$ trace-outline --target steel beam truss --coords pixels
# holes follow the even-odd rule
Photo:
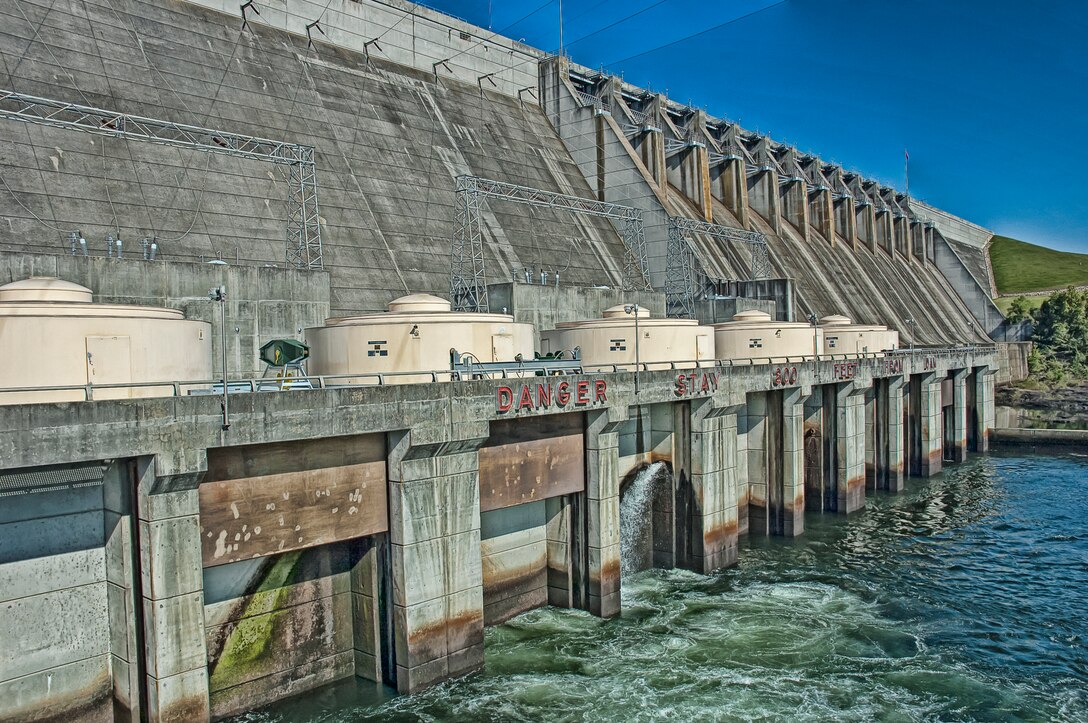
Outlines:
[[[748,245],[751,253],[751,280],[767,279],[771,273],[766,238],[763,234],[684,217],[670,216],[668,220],[669,235],[666,271],[666,310],[668,316],[676,318],[696,318],[695,303],[701,292],[707,288],[707,275],[694,251],[689,237],[689,233],[697,233],[714,238]]]
[[[451,257],[450,297],[454,310],[489,312],[489,306],[484,268],[482,227],[480,221],[480,198],[495,198],[537,207],[556,209],[613,220],[619,228],[625,247],[622,283],[624,290],[640,289],[651,290],[647,265],[642,212],[636,208],[461,174],[456,180],[455,223]]]
[[[246,159],[268,162],[288,166],[287,231],[286,263],[300,268],[323,269],[321,234],[317,198],[317,185],[314,147],[181,124],[31,96],[0,89],[0,118],[170,146]]]

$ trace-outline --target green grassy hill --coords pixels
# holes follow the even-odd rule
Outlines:
[[[989,247],[989,253],[998,294],[1005,294],[1058,289],[1070,286],[1088,285],[1088,255],[1059,251],[1002,236],[995,235]]]
[[[1011,305],[1018,297],[1014,296],[1007,296],[994,299],[994,302],[1003,314],[1008,315]],[[1038,309],[1049,297],[1049,295],[1041,295],[1037,296],[1030,296],[1026,297],[1030,308],[1034,310]]]

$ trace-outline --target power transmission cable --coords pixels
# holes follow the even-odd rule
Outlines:
[[[212,156],[209,152],[207,156],[206,166],[202,183],[194,210],[192,221],[186,230],[180,235],[176,237],[161,239],[165,242],[176,242],[182,240],[188,236],[194,227],[198,218],[200,217],[202,205],[205,194],[209,173]]]
[[[385,30],[380,35],[373,39],[376,42],[398,26],[402,22],[409,17],[416,16],[416,11],[422,6],[418,3],[412,3],[413,7],[408,11],[395,23]],[[358,35],[360,34],[349,31],[351,34]]]
[[[711,27],[641,52],[606,64],[610,66],[629,61],[667,48],[720,29],[749,18],[789,2],[789,0],[779,0],[771,4],[738,17]]]
[[[112,215],[112,221],[111,225],[117,232],[120,236],[120,228],[117,213],[110,194],[108,180],[106,173],[106,149],[105,138],[101,142],[102,152],[103,184]]]
[[[481,39],[473,45],[463,49],[450,57],[445,59],[446,63],[458,57],[501,35],[503,32],[534,15],[541,10],[555,2],[555,0],[546,0],[546,2],[532,11],[497,31],[493,32],[489,38]]]
[[[74,229],[63,229],[46,221],[39,216],[31,209],[19,199],[16,193],[7,183],[2,174],[0,174],[0,185],[3,185],[16,203],[33,217],[37,221],[43,225],[53,230],[63,233],[69,233]]]
[[[611,66],[644,56],[728,26],[789,2],[789,0],[780,0],[751,12],[689,35],[649,49],[616,61],[612,61],[603,65]],[[534,55],[507,69],[514,70],[530,63],[539,62],[542,58]],[[629,16],[601,29],[605,30],[612,26],[633,16]],[[584,36],[566,45],[571,45],[590,36]],[[553,51],[547,56],[555,56],[558,51]],[[649,10],[655,6],[651,6],[636,14]],[[661,0],[657,4],[667,0]],[[592,35],[601,31],[596,31]]]
[[[14,5],[24,20],[33,30],[33,35],[29,41],[15,69],[9,73],[14,81],[14,75],[22,61],[35,41],[39,42],[53,60],[58,69],[66,73],[71,81],[73,87],[88,105],[92,105],[77,83],[73,74],[59,60],[47,43],[41,37],[40,32],[53,8],[57,0],[54,0],[43,15],[40,23],[36,27],[16,1]],[[45,198],[55,225],[57,223],[56,214],[52,206],[51,196],[47,193]],[[37,151],[29,126],[25,126],[30,146],[35,156]],[[39,175],[44,189],[48,188],[43,171],[38,166]],[[41,220],[37,215],[31,212],[36,219]],[[23,204],[16,199],[22,207]],[[49,227],[55,229],[54,225]]]
[[[118,11],[111,0],[106,0],[107,6],[121,25],[132,37],[149,70],[153,71],[164,85],[176,98],[184,111],[192,116],[196,115],[147,53],[140,36]],[[200,192],[195,195],[197,201],[193,218],[187,230],[177,237],[162,239],[166,241],[177,241],[186,238],[194,227],[199,214],[208,180],[211,160],[209,155],[206,166]],[[191,171],[191,158],[187,159],[180,148],[176,149],[183,167],[181,178],[177,179],[168,207],[174,209],[176,199]],[[211,113],[241,39],[240,33],[236,39],[222,77],[213,97],[213,101],[201,124],[206,124]],[[93,38],[93,26],[86,5],[86,0],[82,0],[86,18]],[[150,216],[150,207],[144,198],[153,235],[157,235],[154,223]],[[170,114],[160,96],[159,104],[163,111],[164,119],[168,119]],[[116,226],[116,213],[106,184],[106,190]],[[103,73],[107,74],[100,50],[96,42],[96,49],[103,66]],[[135,164],[132,156],[131,147],[126,141],[126,146],[135,171]],[[137,181],[143,198],[143,188],[137,172]],[[110,80],[106,74],[107,84]]]
[[[587,39],[593,37],[643,14],[648,11],[661,5],[669,0],[656,0],[658,1],[638,11],[617,20],[591,33],[582,36],[572,41],[565,43],[565,47],[570,47]]]
[[[564,22],[569,23],[584,16],[590,12],[613,0],[600,0],[600,1],[572,17],[569,18]]]

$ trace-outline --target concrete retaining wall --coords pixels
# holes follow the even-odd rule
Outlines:
[[[1012,342],[1004,343],[1000,342],[996,344],[997,354],[997,373],[995,379],[996,384],[1001,385],[1013,383],[1025,380],[1030,376],[1028,361],[1032,347],[1032,342]]]
[[[1088,441],[1088,430],[1046,429],[1004,428],[996,428],[991,431],[991,439],[995,445],[1003,446],[1042,448],[1084,449]]]
[[[468,68],[510,67],[510,53],[487,43],[461,55],[436,77],[427,58],[471,48],[480,33],[466,28],[472,40],[462,42],[457,21],[405,20],[380,42],[403,66],[373,48],[370,63],[358,47],[350,51],[318,42],[312,49],[300,35],[304,17],[320,15],[326,2],[258,3],[264,14],[240,33],[239,2],[131,2],[119,16],[108,6],[61,0],[52,7],[28,7],[29,23],[18,17],[6,25],[0,44],[9,69],[26,56],[17,78],[8,78],[0,63],[0,85],[33,95],[314,146],[325,269],[329,271],[333,315],[383,310],[389,301],[410,292],[448,294],[456,174],[470,174],[587,197],[591,189],[531,96],[511,97],[518,87],[536,87],[535,61],[496,79],[501,93]],[[68,254],[67,230],[81,229],[94,256],[106,256],[106,233],[123,235],[127,257],[140,254],[139,239],[155,235],[161,260],[196,260],[220,257],[235,265],[283,265],[287,243],[287,189],[283,169],[272,164],[20,123],[2,123],[0,141],[5,150],[4,180],[16,196],[0,188],[0,250]],[[507,281],[514,268],[569,263],[567,282],[579,285],[619,285],[623,246],[608,220],[581,218],[572,224],[570,214],[489,200],[481,208],[486,280]],[[335,28],[358,22],[367,38],[400,19],[409,6],[437,20],[439,16],[406,3],[334,1],[321,24],[337,40]],[[81,48],[78,52],[57,55],[67,67],[55,68],[43,45]],[[411,58],[397,55],[397,47],[414,49]]]
[[[984,248],[993,236],[993,232],[983,227],[935,207],[912,198],[909,205],[921,215],[934,223],[941,234],[979,248]]]
[[[208,300],[209,290],[223,284],[227,290],[227,331],[228,369],[232,376],[245,378],[260,376],[264,368],[258,357],[260,346],[274,338],[302,338],[302,329],[323,324],[330,314],[329,274],[325,273],[282,268],[208,264],[159,260],[151,262],[80,256],[0,252],[0,278],[5,282],[35,275],[55,276],[90,288],[94,293],[94,302],[159,306],[182,310],[188,318],[212,323],[213,369],[221,374],[221,310],[218,303]]]

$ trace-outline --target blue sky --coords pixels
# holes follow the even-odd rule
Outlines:
[[[1060,249],[1088,252],[1088,16],[1088,1],[932,0],[738,0],[563,0],[564,42],[573,61],[620,75],[633,84],[665,92],[675,101],[692,104],[894,186],[904,188],[903,151],[909,149],[911,194],[1000,233]],[[551,52],[558,48],[559,0],[427,0],[425,4]],[[542,9],[512,27],[506,27],[543,5]]]

